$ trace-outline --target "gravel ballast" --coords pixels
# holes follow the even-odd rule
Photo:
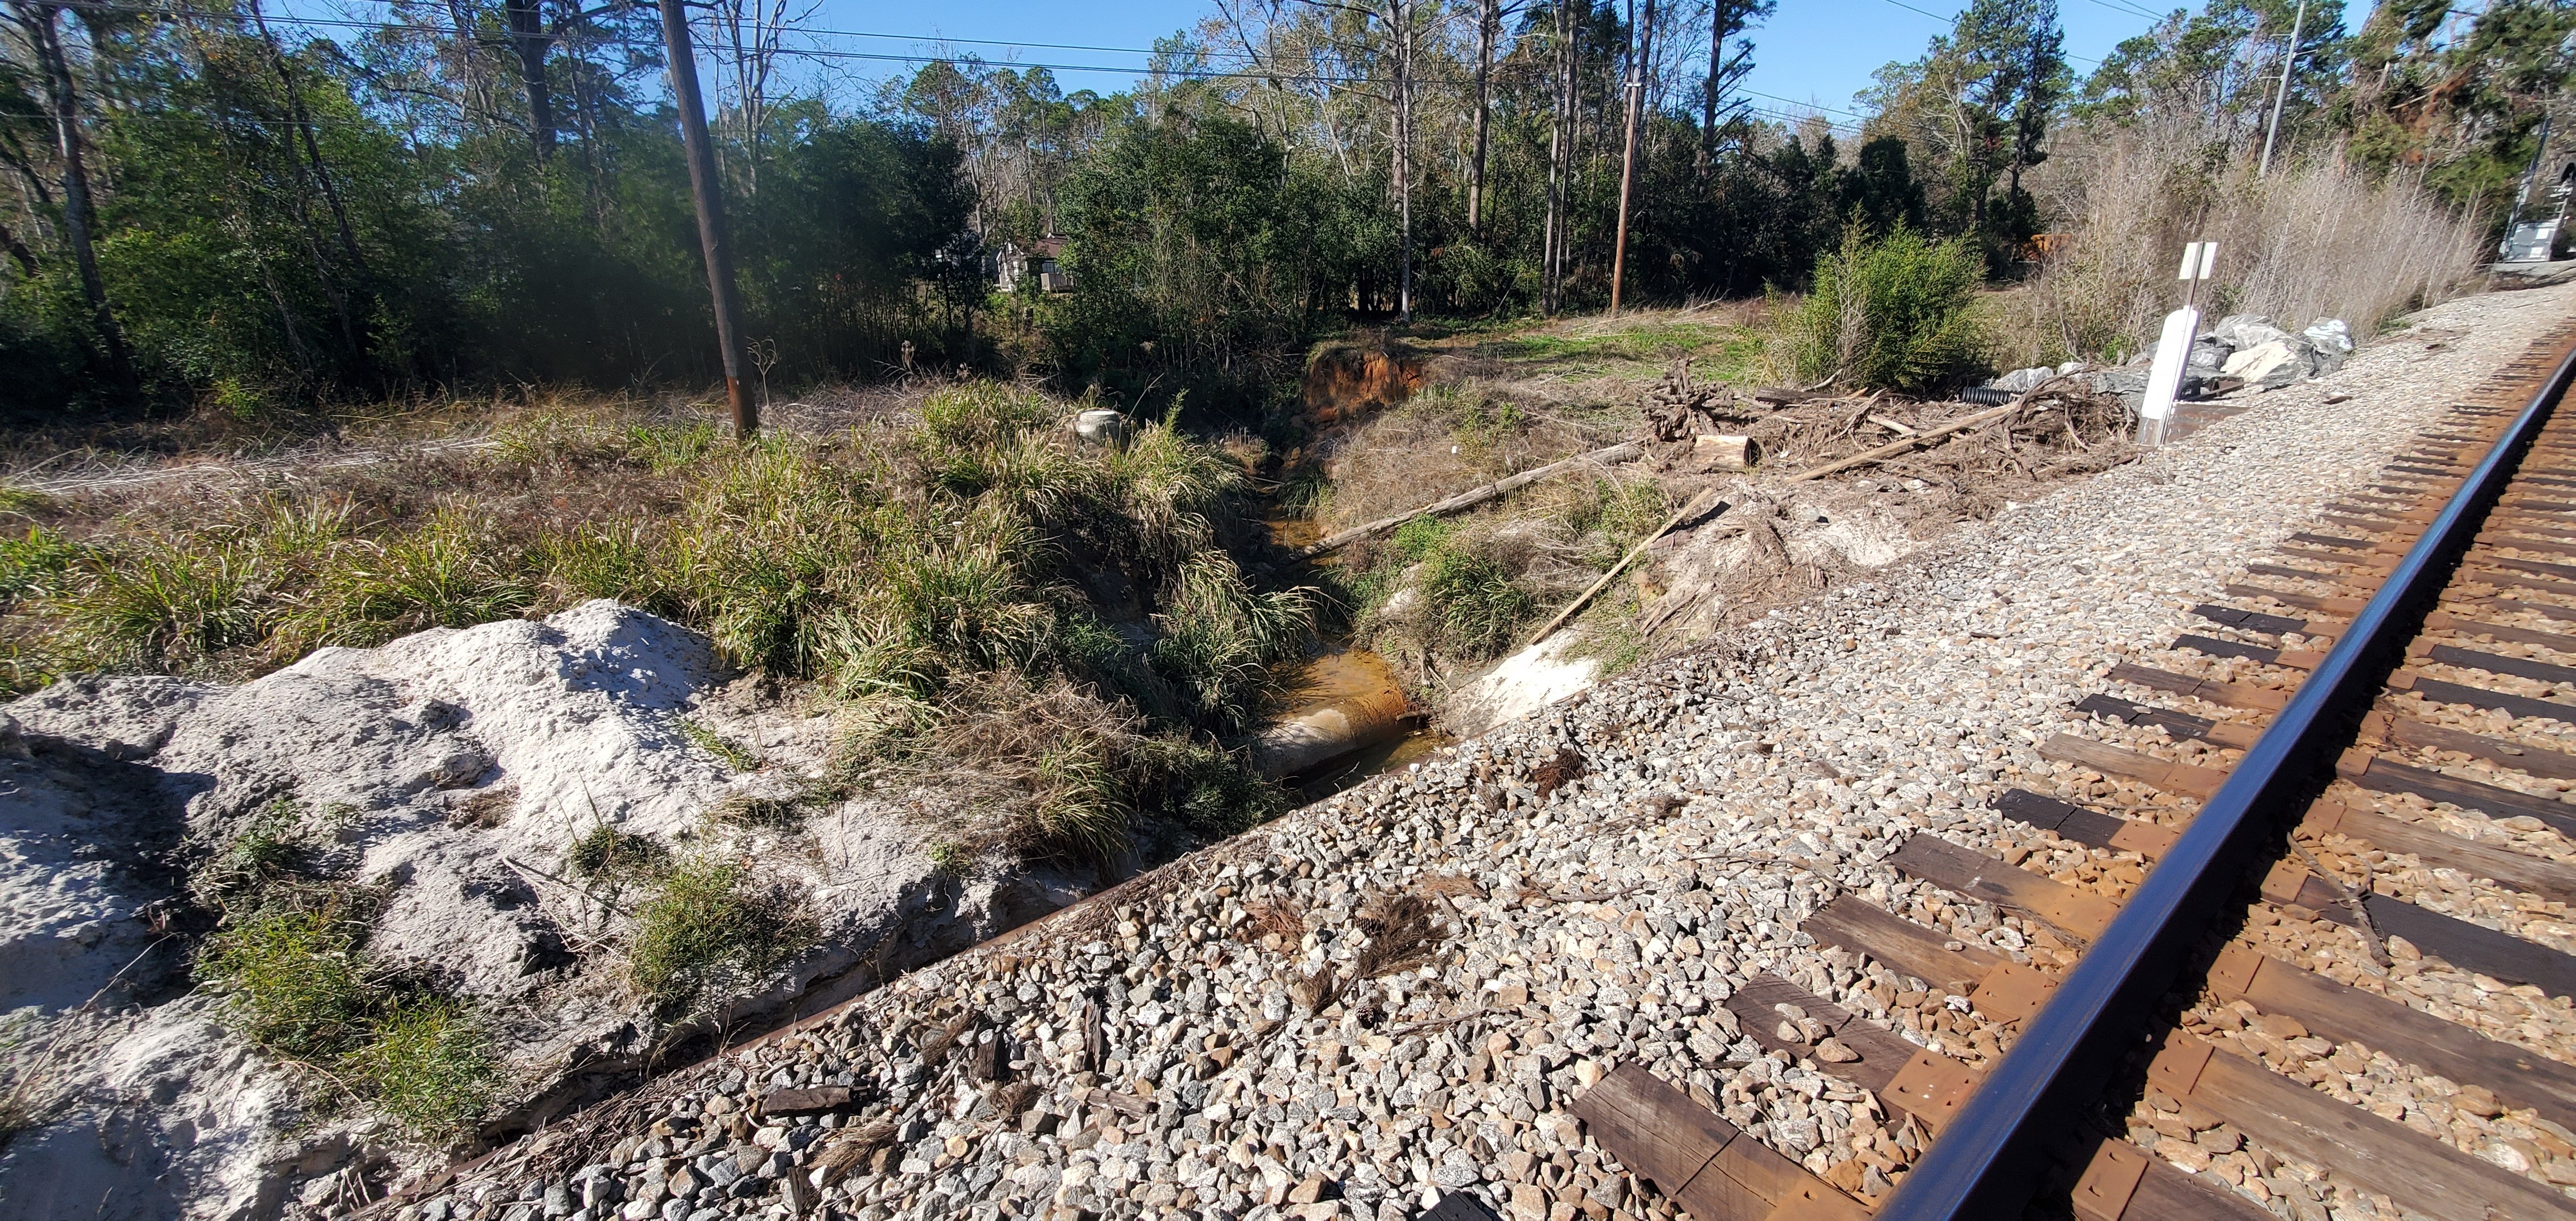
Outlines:
[[[2190,805],[2040,758],[2036,744],[2063,729],[2217,767],[2154,733],[2069,724],[2067,706],[2102,689],[2118,660],[2185,668],[2165,647],[2232,575],[2375,470],[2448,405],[2576,308],[2576,285],[2464,299],[2423,313],[2327,378],[2251,398],[2252,409],[2139,461],[1965,528],[1866,581],[1843,586],[1167,867],[1016,936],[907,977],[843,1009],[656,1082],[509,1148],[396,1211],[401,1220],[711,1221],[732,1216],[946,1217],[1412,1217],[1445,1193],[1467,1192],[1514,1221],[1673,1215],[1582,1136],[1567,1105],[1612,1066],[1639,1063],[1798,1162],[1867,1198],[1885,1193],[1926,1138],[1822,1067],[1764,1055],[1720,1002],[1766,970],[1974,1065],[1999,1056],[2009,1031],[1794,931],[1821,904],[1847,893],[2013,959],[2070,962],[2075,950],[2018,917],[1902,878],[1883,860],[1911,833],[1930,832],[2118,898],[2144,874],[2136,856],[2084,849],[2000,818],[1986,804],[2013,785],[2188,818]],[[2569,1139],[2388,1060],[2201,1010],[2203,1032],[2259,1040],[2274,1060],[2333,1065],[2328,1091],[2544,1182],[2576,1182]],[[2565,1004],[2414,958],[2381,969],[2341,925],[2280,920],[2251,934],[2311,967],[2452,1017],[2472,1008],[2494,1036],[2576,1060],[2576,1021]],[[2285,1217],[2395,1217],[2397,1211],[2309,1167],[2141,1104],[2131,1136],[2186,1169],[2216,1176]],[[2488,837],[2562,858],[2568,843],[2510,820]],[[2429,903],[2446,884],[2403,859],[2362,860],[2351,868],[2414,874]],[[2486,920],[2557,940],[2564,909]],[[2296,675],[2210,659],[2202,673],[2288,684]],[[2157,697],[2199,715],[2244,720],[2248,714]],[[2481,900],[2443,901],[2472,919]]]

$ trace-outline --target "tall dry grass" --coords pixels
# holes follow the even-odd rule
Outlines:
[[[2043,204],[2073,241],[2020,290],[1996,298],[1990,320],[2002,364],[2024,366],[2076,359],[2124,361],[2152,344],[2165,314],[2182,303],[2176,270],[2186,241],[2215,240],[2220,246],[2214,278],[2202,286],[2197,303],[2206,319],[2240,311],[2268,315],[2294,331],[2322,318],[2342,318],[2357,336],[2369,336],[2395,315],[2451,294],[2471,272],[2482,246],[2480,218],[2450,209],[2411,176],[2375,176],[2332,155],[2299,161],[2258,179],[2248,158],[2206,143],[2195,133],[2165,133],[2139,128],[2073,135],[2051,157],[2041,191]]]

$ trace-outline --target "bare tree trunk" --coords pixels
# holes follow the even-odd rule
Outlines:
[[[1655,18],[1654,0],[1647,0],[1645,27],[1636,26],[1634,0],[1630,0],[1631,35],[1629,72],[1625,87],[1625,132],[1611,282],[1609,315],[1616,318],[1620,310],[1624,276],[1624,258],[1638,150],[1638,134],[1645,88],[1644,78],[1651,49],[1650,30]]]
[[[527,103],[535,158],[541,163],[550,158],[558,139],[547,64],[552,38],[545,30],[540,0],[505,0],[504,7],[511,41],[519,66]]]
[[[12,9],[41,63],[62,169],[64,232],[73,252],[87,302],[119,393],[130,399],[139,395],[139,383],[132,359],[105,290],[92,239],[96,219],[85,168],[85,140],[80,128],[78,96],[57,23],[59,10],[55,5],[12,0]]]
[[[1407,324],[1412,320],[1412,270],[1413,248],[1411,195],[1412,101],[1411,78],[1413,39],[1411,0],[1389,0],[1389,11],[1397,17],[1396,43],[1397,60],[1394,84],[1396,140],[1395,161],[1398,183],[1400,234],[1399,319]]]
[[[1560,0],[1556,11],[1557,27],[1554,100],[1542,262],[1542,313],[1553,314],[1558,308],[1566,233],[1568,172],[1575,114],[1571,87],[1574,73],[1573,22],[1570,4]]]
[[[758,408],[750,399],[743,379],[747,362],[740,307],[722,201],[722,187],[708,130],[683,0],[658,0],[670,77],[683,136],[734,434],[740,441],[750,439],[758,430]]]
[[[266,24],[261,4],[254,0],[249,7],[282,88],[312,176],[334,220],[338,243],[363,296],[369,294],[371,277],[340,194],[320,150],[315,128],[290,62]],[[315,264],[324,291],[330,295],[349,350],[362,363],[369,361],[371,348],[365,328],[354,322],[346,297],[323,266],[317,250]]]
[[[1716,141],[1716,118],[1724,68],[1723,58],[1729,5],[1727,0],[1711,0],[1711,16],[1712,30],[1708,74],[1704,90],[1699,150],[1695,168],[1703,178],[1714,162]]]
[[[1500,0],[1482,0],[1479,11],[1473,143],[1469,183],[1467,225],[1471,235],[1481,236],[1482,208],[1489,144],[1491,72],[1501,19]]]

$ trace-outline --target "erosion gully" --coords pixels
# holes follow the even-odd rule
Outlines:
[[[2217,1004],[2260,1033],[2364,1045],[2506,1109],[2576,1128],[2576,1067],[2265,952],[2247,933],[2257,918],[2336,921],[2510,989],[2576,995],[2576,955],[2314,873],[2308,844],[2331,835],[2475,877],[2474,893],[2576,901],[2576,867],[2365,807],[2399,793],[2501,819],[2526,816],[2576,836],[2576,805],[2419,765],[2425,750],[2491,763],[2493,778],[2576,779],[2576,756],[2528,744],[2546,725],[2510,741],[2435,722],[2463,709],[2576,727],[2576,704],[2548,696],[2576,682],[2576,417],[2559,409],[2576,367],[2576,324],[2542,341],[2441,417],[2365,486],[2195,610],[2207,627],[2176,639],[2172,650],[2306,673],[2293,691],[2123,662],[2109,677],[2150,697],[2104,692],[2077,705],[2096,727],[2141,727],[2243,753],[2231,769],[2201,766],[2067,732],[2043,744],[2043,755],[2201,803],[2181,826],[2016,790],[2002,796],[1997,812],[2081,844],[2137,852],[2153,868],[2120,904],[1930,834],[1912,837],[1891,861],[1906,876],[2039,919],[2088,949],[2067,968],[2018,964],[1848,895],[1807,919],[1802,931],[1887,968],[2017,1031],[2009,1052],[1982,1073],[1775,977],[1759,978],[1727,1003],[1759,1043],[1875,1093],[1935,1137],[1874,1216],[1909,1221],[2071,1214],[2093,1220],[2269,1218],[2273,1211],[2122,1136],[2139,1102],[2191,1131],[2239,1133],[2248,1146],[2322,1166],[2356,1190],[2433,1221],[2576,1216],[2568,1194],[2310,1086],[2294,1056],[2257,1055],[2260,1041],[2203,1038],[2180,1019],[2197,1003]],[[1595,1140],[1699,1220],[1869,1217],[1871,1207],[1736,1130],[1710,1109],[1635,1067],[1616,1070],[1574,1105]]]

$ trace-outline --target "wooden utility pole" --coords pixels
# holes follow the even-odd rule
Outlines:
[[[658,0],[669,70],[682,130],[732,420],[737,438],[750,438],[758,429],[757,407],[750,399],[744,377],[745,359],[739,303],[722,206],[722,189],[704,111],[683,0]]]
[[[2299,41],[2302,33],[2306,0],[2300,0],[2294,18],[2274,101],[2268,121],[2258,169],[2258,177],[2267,176],[2278,126],[2295,62],[2299,55]]]
[[[1611,318],[1619,315],[1624,277],[1624,256],[1628,227],[1644,85],[1645,57],[1650,46],[1650,28],[1654,20],[1654,0],[1647,0],[1646,29],[1637,27],[1635,1],[1630,0],[1629,13],[1631,32],[1630,63],[1626,85],[1625,132],[1609,311]]]

